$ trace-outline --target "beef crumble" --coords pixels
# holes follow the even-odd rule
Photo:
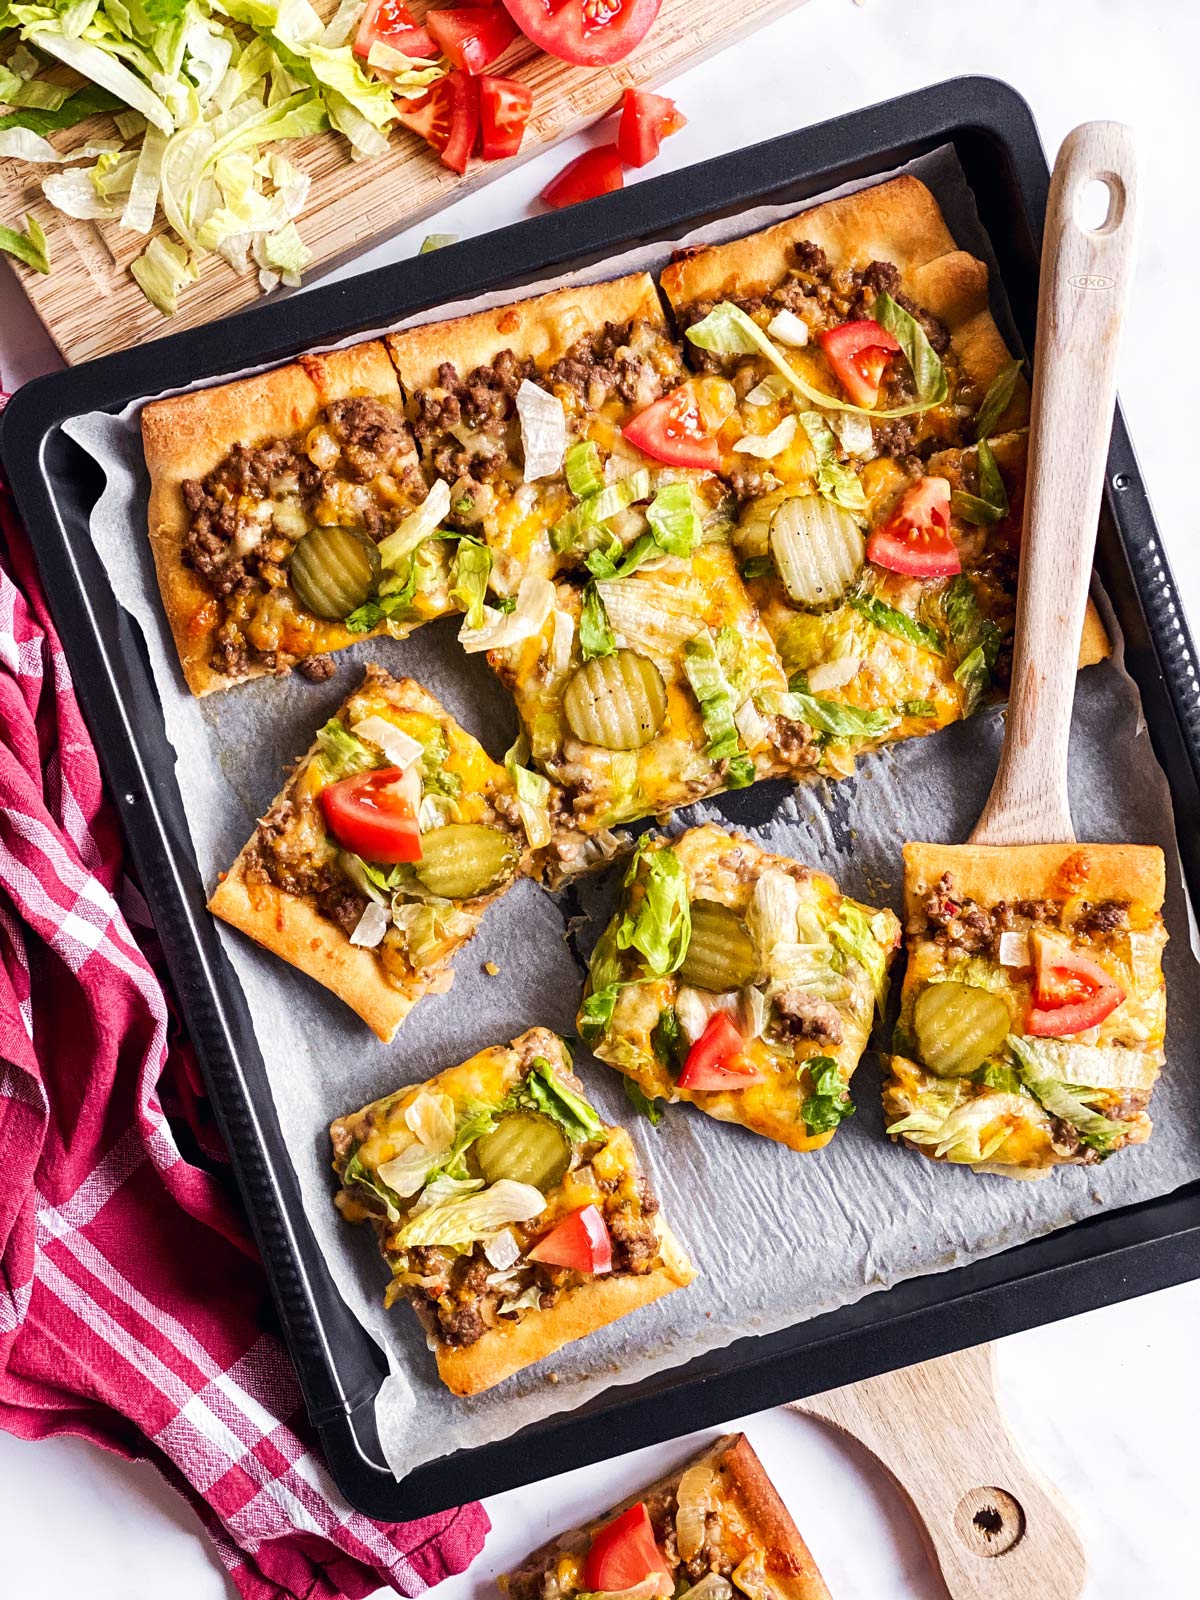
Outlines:
[[[797,1039],[821,1040],[837,1045],[843,1043],[844,1031],[842,1019],[836,1007],[830,1002],[803,990],[796,989],[779,992],[774,1001],[776,1019],[780,1031],[786,1038]]]
[[[1064,904],[1044,898],[1001,901],[987,909],[972,899],[955,894],[952,876],[946,872],[923,899],[921,909],[910,925],[910,933],[931,937],[935,942],[975,954],[997,955],[1001,934],[1026,930],[1030,925],[1043,926],[1063,931]],[[1072,930],[1086,937],[1103,937],[1128,928],[1129,901],[1109,900],[1085,904],[1074,915]]]

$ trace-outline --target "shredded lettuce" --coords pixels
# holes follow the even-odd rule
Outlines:
[[[374,769],[383,764],[381,753],[348,731],[339,718],[333,717],[318,731],[317,740],[320,761],[331,782],[357,773]]]
[[[887,967],[887,953],[874,932],[871,917],[855,903],[843,899],[828,932],[835,946],[845,955],[857,961],[870,977],[878,1008],[882,1011],[885,1004],[888,984]]]
[[[816,462],[815,485],[819,494],[850,513],[865,517],[867,510],[866,496],[859,479],[851,467],[839,462],[837,454],[837,443],[833,430],[826,419],[817,412],[809,410],[800,413],[799,419],[809,438]]]
[[[153,238],[145,251],[131,264],[130,271],[148,299],[163,315],[173,315],[178,308],[179,292],[198,276],[198,270],[184,247],[163,236]]]
[[[688,1045],[681,1028],[675,1008],[667,1007],[660,1011],[659,1016],[651,1032],[651,1046],[657,1059],[675,1076],[682,1067],[688,1052]],[[658,1116],[652,1116],[652,1121],[658,1121]]]
[[[615,653],[617,647],[604,602],[595,582],[590,580],[585,586],[582,597],[579,627],[580,646],[584,661]]]
[[[683,669],[698,702],[707,739],[705,754],[715,762],[729,759],[737,755],[741,748],[734,717],[736,709],[734,694],[724,672],[713,635],[707,627],[684,645]]]
[[[977,441],[989,438],[994,434],[996,426],[1011,400],[1023,364],[1020,360],[1010,359],[999,371],[989,387],[975,419],[975,434]]]
[[[26,227],[24,233],[6,226],[0,226],[0,250],[13,256],[38,273],[47,275],[50,270],[50,256],[44,232],[35,217],[26,213],[25,220]]]
[[[564,1085],[546,1058],[539,1056],[534,1058],[530,1071],[507,1099],[512,1108],[528,1108],[548,1117],[562,1127],[573,1144],[595,1141],[604,1134],[604,1124],[587,1100]]]
[[[813,1087],[812,1092],[802,1103],[800,1115],[809,1133],[815,1135],[831,1132],[843,1121],[854,1114],[855,1108],[849,1097],[836,1060],[828,1056],[817,1056],[804,1061],[800,1067],[809,1071]]]
[[[343,1172],[342,1181],[345,1186],[354,1185],[368,1190],[382,1205],[388,1221],[394,1223],[400,1220],[399,1196],[385,1184],[363,1164],[359,1157],[357,1144],[352,1151]]]
[[[850,606],[882,630],[889,632],[939,656],[945,655],[945,643],[937,629],[892,606],[875,596],[864,595],[851,597],[849,601]]]
[[[960,518],[977,526],[988,526],[1000,521],[1008,514],[1009,503],[1006,489],[993,453],[986,438],[981,438],[976,447],[978,465],[979,495],[963,491],[953,491],[951,498],[952,508]]]
[[[948,396],[948,383],[942,362],[933,348],[920,322],[886,293],[878,293],[872,307],[874,319],[899,341],[910,366],[918,395],[926,407],[942,404]]]
[[[627,886],[638,876],[644,892],[636,913],[626,912],[616,928],[616,949],[634,950],[642,957],[645,973],[657,977],[666,976],[677,970],[685,958],[691,934],[690,906],[686,876],[681,861],[669,845],[650,852],[640,843],[625,881]]]
[[[1045,1051],[1040,1039],[1009,1035],[1007,1043],[1022,1082],[1048,1112],[1074,1128],[1082,1143],[1105,1157],[1126,1140],[1129,1131],[1126,1125],[1106,1118],[1086,1105],[1071,1089],[1051,1075],[1056,1060],[1052,1052]]]
[[[505,755],[505,766],[516,792],[519,811],[530,848],[541,849],[550,843],[551,829],[549,813],[550,783],[544,776],[529,769],[525,763],[530,759],[530,741],[523,731]]]
[[[118,96],[105,89],[89,85],[64,98],[54,109],[26,105],[0,116],[0,131],[10,128],[21,128],[43,137],[53,132],[73,127],[94,115],[117,110],[123,104]],[[5,96],[0,93],[0,103],[5,103]]]
[[[459,541],[451,569],[452,585],[448,598],[466,613],[465,626],[472,629],[483,627],[487,588],[492,566],[492,555],[489,547],[464,535]]]
[[[682,558],[690,556],[701,542],[703,529],[690,484],[685,481],[675,481],[661,485],[648,507],[646,514],[656,543],[662,552]]]
[[[661,1122],[664,1114],[661,1103],[658,1099],[649,1097],[634,1080],[624,1076],[622,1080],[625,1095],[636,1112],[646,1117],[654,1127]]]
[[[761,698],[762,706],[768,713],[781,716],[787,720],[804,722],[816,731],[836,740],[868,739],[883,736],[896,725],[896,714],[890,710],[865,710],[856,706],[819,698],[801,690],[767,691]]]
[[[587,499],[600,492],[604,485],[598,448],[592,440],[584,440],[571,445],[565,453],[564,468],[568,486],[577,499]]]

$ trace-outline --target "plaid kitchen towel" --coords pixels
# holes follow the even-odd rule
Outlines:
[[[247,1236],[188,1046],[154,968],[158,953],[140,895],[123,879],[121,838],[22,528],[0,480],[0,1148],[0,1426],[26,1440],[73,1432],[125,1456],[150,1460],[193,1504],[242,1595],[252,1600],[365,1595],[383,1584],[411,1596],[468,1566],[490,1526],[478,1504],[409,1524],[380,1524],[357,1513],[340,1497],[314,1447],[296,1380],[276,1330],[262,1270]]]

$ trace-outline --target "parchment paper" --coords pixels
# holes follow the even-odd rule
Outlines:
[[[398,1476],[428,1459],[507,1436],[526,1424],[750,1334],[773,1331],[914,1275],[965,1263],[1106,1209],[1161,1195],[1200,1175],[1200,1098],[1191,1065],[1200,1019],[1200,997],[1167,787],[1142,726],[1139,696],[1117,658],[1080,675],[1073,726],[1071,799],[1078,838],[1160,843],[1168,856],[1168,1063],[1153,1101],[1154,1139],[1094,1169],[1069,1168],[1037,1184],[972,1175],[891,1145],[882,1135],[878,1057],[869,1053],[853,1082],[857,1114],[821,1154],[799,1155],[680,1106],[656,1129],[632,1115],[617,1074],[583,1054],[578,1065],[592,1097],[609,1120],[636,1120],[636,1139],[669,1219],[701,1270],[697,1282],[468,1402],[443,1389],[411,1309],[381,1310],[386,1275],[369,1229],[344,1226],[333,1207],[327,1129],[332,1118],[538,1023],[572,1033],[582,974],[567,940],[567,907],[525,882],[489,911],[480,935],[460,956],[453,990],[423,1001],[386,1047],[327,992],[223,926],[222,936],[246,995],[307,1214],[344,1299],[387,1353],[393,1373],[378,1395],[377,1416],[387,1459]],[[161,608],[145,533],[147,484],[138,431],[139,402],[119,417],[95,412],[65,425],[106,471],[107,485],[90,527],[118,597],[144,631],[200,870],[207,885],[228,866],[279,788],[283,770],[345,695],[368,658],[423,682],[498,756],[511,740],[515,715],[482,659],[456,650],[457,617],[427,626],[405,642],[370,641],[341,653],[336,679],[316,687],[297,677],[259,681],[197,702],[185,691]],[[678,813],[673,827],[729,815],[768,846],[830,872],[848,893],[900,909],[903,839],[963,840],[978,817],[995,769],[1003,722],[995,710],[945,731],[862,759],[855,778],[801,789],[774,782]],[[910,166],[932,187],[960,244],[995,265],[954,154],[942,150]],[[589,950],[609,909],[615,874],[577,891],[592,919],[571,940]],[[672,246],[653,245],[575,276],[581,282],[664,264]],[[801,207],[763,208],[700,230],[689,238],[730,238]],[[527,287],[426,313],[417,322],[523,296]],[[994,310],[1015,348],[1007,309],[998,297]]]

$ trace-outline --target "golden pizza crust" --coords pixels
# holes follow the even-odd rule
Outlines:
[[[489,1329],[473,1345],[457,1347],[433,1341],[439,1376],[454,1395],[471,1396],[487,1390],[522,1369],[544,1359],[558,1349],[693,1281],[695,1270],[666,1224],[657,1224],[663,1265],[644,1275],[625,1273],[594,1278],[565,1291],[553,1306]]]
[[[210,661],[220,617],[211,589],[181,561],[190,516],[183,499],[182,482],[206,477],[238,442],[252,448],[277,439],[290,437],[314,424],[322,410],[335,399],[366,395],[402,405],[395,373],[381,341],[372,341],[320,355],[301,355],[294,363],[230,383],[153,402],[143,408],[141,419],[144,452],[150,476],[149,533],[161,593],[187,685],[199,696],[268,673],[265,667],[255,664],[242,676],[234,679],[211,668]],[[324,648],[339,648],[371,635],[345,633],[338,643]]]
[[[958,248],[928,187],[910,175],[816,206],[757,234],[700,250],[664,268],[660,285],[677,314],[696,301],[716,301],[765,293],[784,279],[793,262],[792,245],[804,239],[820,246],[833,265],[862,269],[875,259],[891,262],[900,272],[904,291],[945,325],[966,377],[985,388],[1011,357],[989,311],[986,266]],[[1018,378],[1012,401],[998,421],[996,432],[1021,426],[1029,417],[1029,388],[1023,376]]]
[[[543,367],[556,361],[583,335],[601,328],[607,323],[643,319],[666,331],[666,320],[658,292],[650,274],[640,273],[603,283],[563,287],[540,296],[445,321],[430,323],[386,336],[387,345],[406,394],[436,385],[438,366],[450,360],[462,376],[481,365],[490,363],[502,350],[511,350],[518,360],[532,359]]]
[[[772,1589],[786,1600],[830,1600],[829,1592],[795,1523],[744,1433],[725,1435],[672,1472],[626,1498],[577,1531],[588,1537],[639,1502],[652,1503],[663,1495],[675,1492],[684,1473],[695,1466],[710,1466],[722,1475],[725,1487],[737,1501],[752,1540],[762,1553],[764,1569]],[[497,1578],[498,1585],[505,1594],[516,1588],[527,1594],[531,1583],[541,1592],[537,1580],[561,1559],[563,1543],[561,1535],[541,1546],[515,1571]]]
[[[946,871],[951,874],[955,892],[988,908],[1001,900],[1081,898],[1091,900],[1127,900],[1156,911],[1161,909],[1165,893],[1165,858],[1159,846],[1074,843],[1019,846],[950,845],[912,842],[904,844],[906,910],[909,917],[920,913],[921,902]]]

